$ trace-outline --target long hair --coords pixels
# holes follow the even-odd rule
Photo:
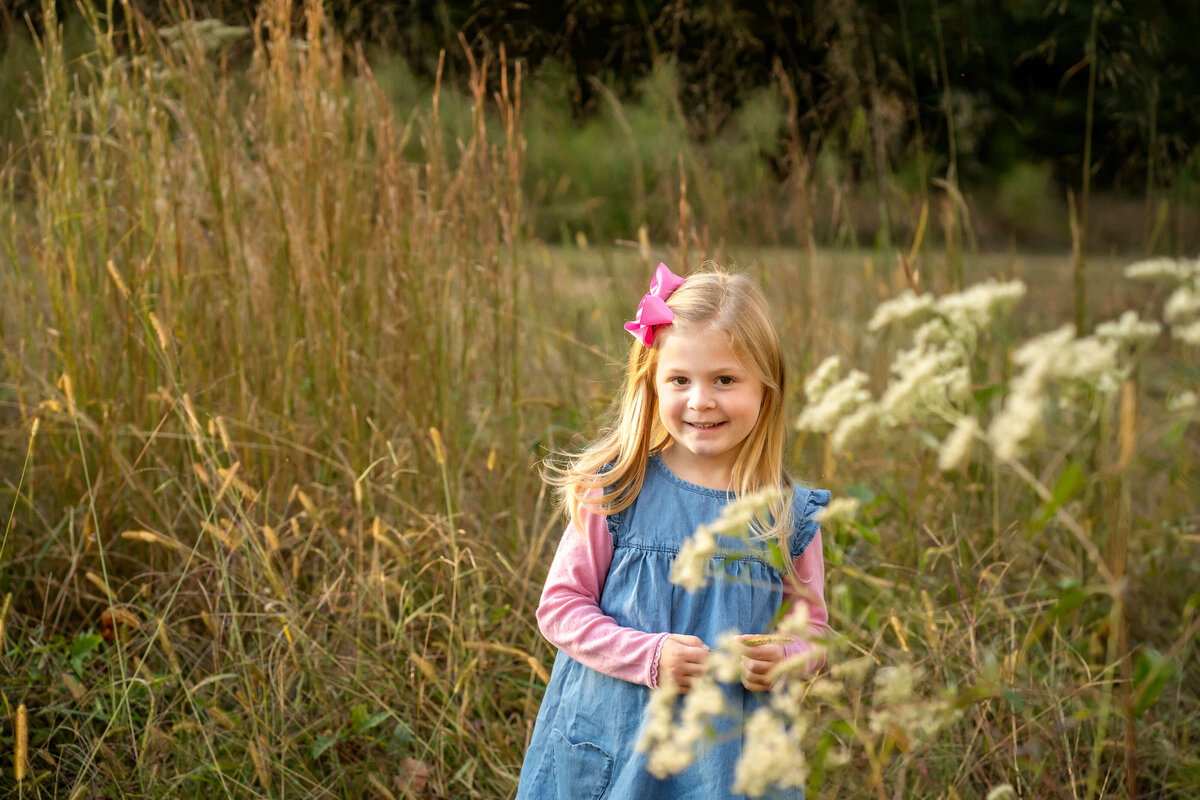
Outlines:
[[[781,345],[763,293],[755,283],[743,275],[713,270],[690,274],[666,302],[675,315],[672,324],[658,326],[651,348],[635,340],[630,349],[623,385],[610,410],[610,420],[591,447],[568,457],[565,467],[551,467],[545,479],[559,489],[560,504],[578,530],[583,530],[583,510],[607,515],[621,511],[633,503],[642,487],[648,456],[666,448],[673,440],[660,421],[655,381],[659,350],[666,337],[711,329],[726,334],[735,358],[758,378],[765,390],[758,418],[741,447],[732,471],[732,488],[737,496],[769,487],[780,488],[783,500],[754,526],[761,536],[779,538],[784,547],[793,522],[791,511],[792,481],[783,467],[784,413],[786,371]]]

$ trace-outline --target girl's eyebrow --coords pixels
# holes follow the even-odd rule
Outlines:
[[[710,366],[702,367],[693,371],[700,374],[711,374],[715,375],[728,374],[738,374],[748,372],[745,368],[735,364],[724,364],[722,365]],[[667,373],[687,373],[690,371],[682,366],[673,364],[669,362],[664,362],[663,367],[663,371]]]

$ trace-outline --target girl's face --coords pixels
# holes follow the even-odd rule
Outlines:
[[[713,488],[728,489],[733,467],[743,443],[756,424],[764,397],[764,387],[760,380],[735,357],[725,334],[708,328],[683,333],[671,331],[660,345],[655,378],[660,420],[674,442],[663,453],[664,460],[674,473],[688,481]]]

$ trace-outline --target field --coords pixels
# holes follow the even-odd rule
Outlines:
[[[1137,256],[976,251],[954,198],[938,201],[900,249],[740,248],[688,212],[686,185],[672,186],[673,234],[600,244],[572,235],[551,247],[532,234],[522,169],[528,156],[520,69],[505,62],[478,65],[468,96],[443,88],[398,108],[363,58],[322,33],[314,5],[306,39],[293,39],[279,3],[269,35],[193,26],[116,43],[98,22],[85,54],[68,56],[54,32],[41,41],[35,108],[19,120],[21,144],[0,155],[0,513],[0,792],[17,797],[511,797],[552,656],[532,616],[562,522],[537,473],[541,460],[594,434],[619,376],[629,337],[621,330],[659,259],[681,272],[711,260],[755,275],[770,296],[791,368],[790,405],[798,420],[837,384],[804,382],[831,355],[861,394],[793,436],[790,466],[796,476],[858,506],[825,526],[830,673],[800,685],[810,797],[1191,797],[1200,783],[1200,614],[1200,377],[1196,338],[1200,264],[1169,258],[1126,277]],[[884,399],[917,365],[898,355],[912,347],[914,324],[869,325],[880,304],[914,287],[933,294],[956,349],[867,434],[838,436],[837,418]],[[1024,295],[974,313],[968,288],[989,281],[1023,281]],[[1017,398],[1031,399],[1036,418],[1015,441],[995,429]],[[1129,311],[1158,326],[1106,334],[1096,326]],[[242,38],[247,58],[235,69],[222,60],[219,37]],[[950,459],[946,442],[958,428],[975,431],[970,451]]]

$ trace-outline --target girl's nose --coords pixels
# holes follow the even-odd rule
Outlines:
[[[696,386],[689,395],[688,405],[691,409],[696,410],[708,408],[714,405],[714,400],[712,394],[706,387],[700,386]]]

